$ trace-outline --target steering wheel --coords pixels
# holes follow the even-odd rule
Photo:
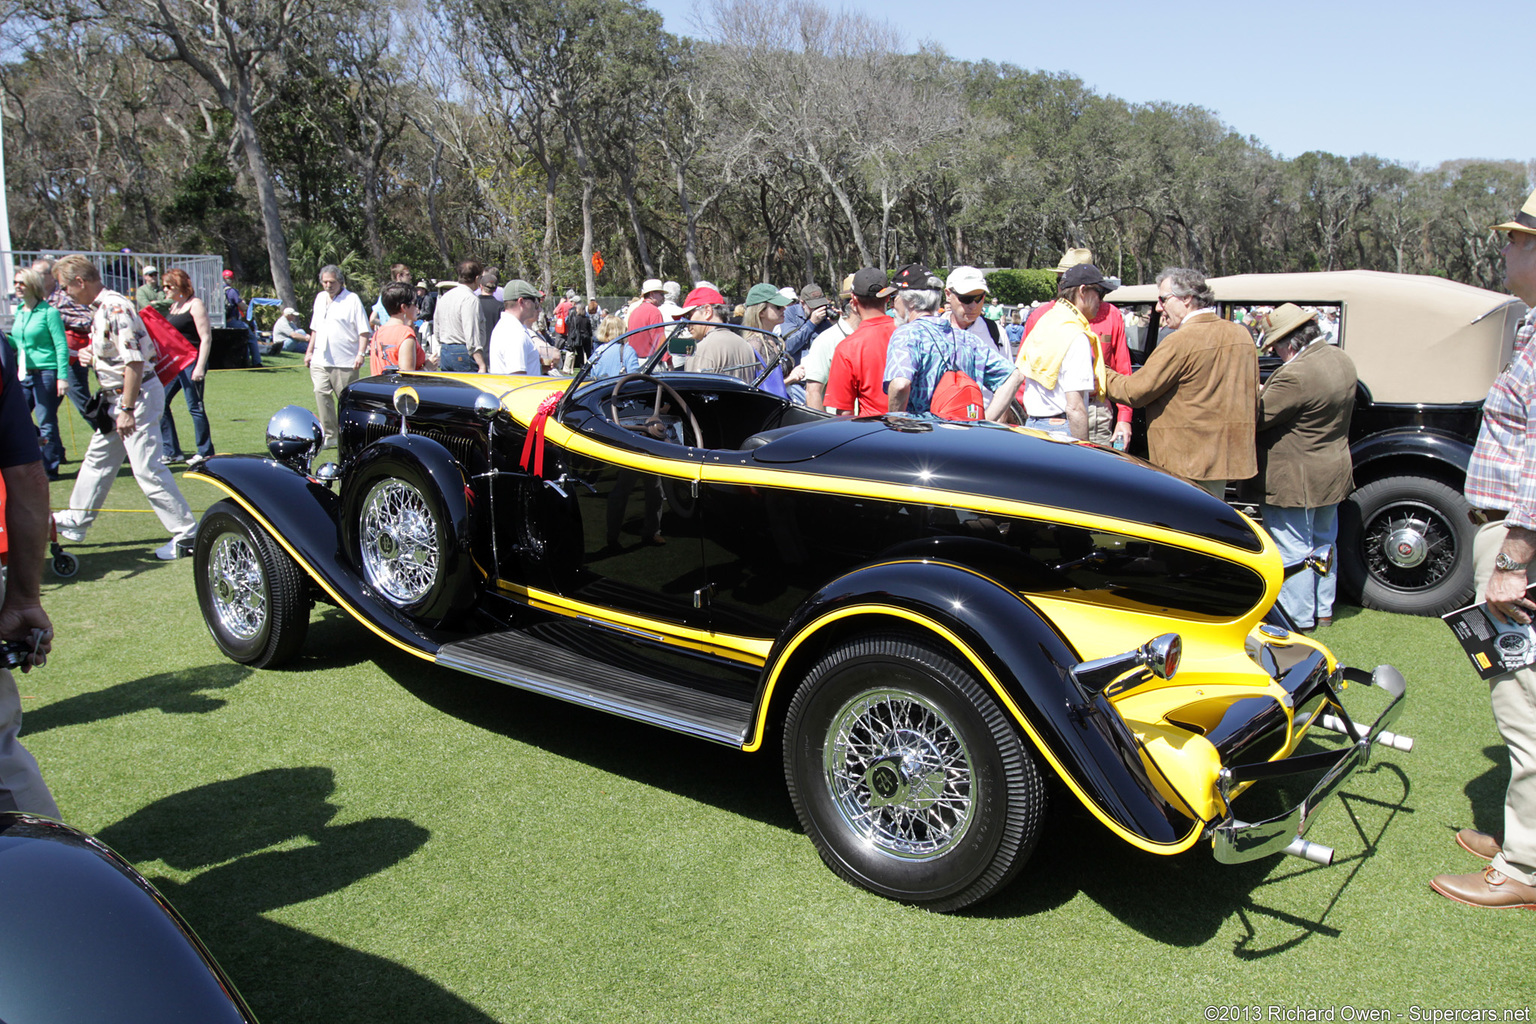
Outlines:
[[[673,401],[686,419],[694,440],[693,444],[702,448],[702,433],[692,410],[671,385],[658,377],[647,373],[630,373],[618,379],[609,395],[610,417],[617,425],[620,420],[615,402],[624,386],[633,381],[641,381],[656,385],[656,394],[653,404],[652,419],[659,419],[663,392]]]

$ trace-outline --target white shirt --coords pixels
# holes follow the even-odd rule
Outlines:
[[[517,374],[542,375],[542,370],[540,359],[531,334],[519,318],[510,312],[504,310],[491,335],[489,349],[488,372],[496,374]]]
[[[1027,416],[1045,418],[1063,417],[1066,413],[1065,395],[1069,392],[1091,392],[1095,386],[1092,349],[1087,337],[1082,336],[1071,343],[1058,371],[1055,389],[1046,389],[1039,381],[1026,377],[1023,403]]]
[[[474,290],[460,282],[440,297],[434,312],[434,334],[439,345],[454,344],[464,344],[470,354],[485,350],[486,344],[484,321],[478,296]]]
[[[313,339],[311,366],[332,367],[350,369],[358,365],[358,357],[362,349],[362,338],[371,330],[366,310],[356,294],[343,288],[333,301],[328,292],[323,290],[316,297],[310,328]]]
[[[982,316],[979,316],[965,329],[980,338],[989,347],[997,351],[1006,359],[1012,359],[1009,355],[1006,334],[999,324],[999,336],[995,342]],[[952,326],[955,323],[951,317]]]

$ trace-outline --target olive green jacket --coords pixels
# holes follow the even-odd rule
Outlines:
[[[1348,437],[1355,400],[1357,376],[1353,362],[1345,352],[1324,341],[1316,341],[1274,373],[1261,391],[1258,442],[1265,483],[1265,504],[1286,508],[1315,508],[1338,504],[1353,490],[1352,464]]]

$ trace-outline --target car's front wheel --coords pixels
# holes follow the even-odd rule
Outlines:
[[[1006,884],[1026,861],[1038,837],[1045,803],[1044,787],[1033,758],[1001,708],[975,677],[946,651],[919,637],[885,634],[847,641],[825,655],[795,692],[784,726],[785,777],[799,818],[827,865],[842,878],[888,897],[940,911],[956,910],[985,898]]]
[[[194,579],[199,605],[217,647],[232,660],[258,668],[274,667],[292,659],[301,648],[307,631],[309,607],[305,581],[300,569],[251,516],[232,502],[220,501],[209,509],[199,526],[194,545]]]
[[[1461,494],[1441,481],[1419,476],[1392,476],[1367,483],[1356,490],[1340,510],[1340,555],[1345,591],[1366,607],[1416,615],[1437,615],[1465,605],[1473,599],[1472,540],[1475,530],[1469,518],[1470,508]]]

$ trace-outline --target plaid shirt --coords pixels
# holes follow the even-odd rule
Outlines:
[[[91,332],[91,352],[98,379],[103,388],[118,388],[123,386],[123,369],[128,362],[140,362],[146,379],[153,374],[158,352],[132,302],[122,295],[109,289],[103,289],[91,304],[94,314]]]
[[[59,311],[66,328],[79,334],[89,336],[91,329],[93,315],[90,307],[72,300],[64,289],[56,284],[52,292],[46,297],[46,301]]]
[[[981,386],[984,401],[990,401],[992,395],[1012,373],[1012,366],[996,349],[973,333],[955,329],[947,312],[934,316],[924,316],[897,327],[890,339],[884,379],[887,392],[892,379],[904,378],[912,382],[906,410],[908,415],[936,419],[930,412],[933,393],[944,374],[953,368],[964,372]]]
[[[1507,522],[1512,526],[1536,530],[1536,343],[1536,308],[1526,314],[1516,333],[1512,361],[1496,379],[1485,402],[1481,428],[1468,470],[1465,488],[1466,499],[1475,508],[1508,511]]]

